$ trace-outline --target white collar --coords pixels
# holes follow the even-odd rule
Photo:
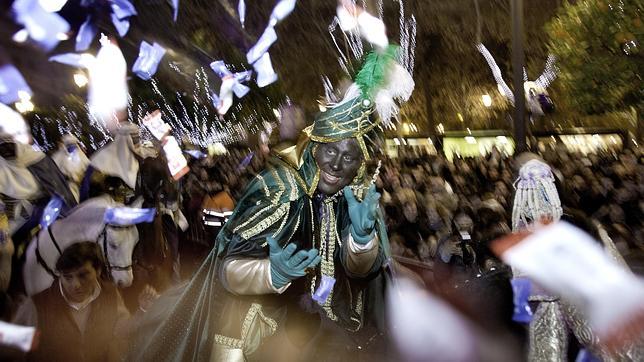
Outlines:
[[[61,294],[65,300],[68,305],[75,310],[79,311],[85,308],[95,300],[97,299],[101,292],[101,287],[99,282],[97,281],[93,294],[84,301],[76,303],[69,300],[65,294],[64,290],[62,286],[62,282],[59,278],[59,286]]]

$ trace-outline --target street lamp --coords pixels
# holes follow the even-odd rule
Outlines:
[[[489,94],[485,94],[483,95],[482,96],[482,101],[485,107],[491,107],[492,103],[492,99],[490,95]]]

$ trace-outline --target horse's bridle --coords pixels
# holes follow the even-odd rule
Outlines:
[[[106,231],[108,227],[115,228],[126,228],[125,226],[121,227],[122,226],[117,226],[106,224],[97,238],[96,243],[99,244],[99,240],[103,235],[103,252],[105,259],[105,263],[108,270],[107,270],[110,275],[112,270],[119,271],[125,271],[132,270],[132,264],[124,266],[112,265],[109,261],[108,251],[107,248]]]
[[[106,231],[108,227],[115,228],[126,228],[122,227],[106,224],[105,225],[95,241],[98,245],[102,236],[103,240],[103,254],[105,259],[105,263],[109,277],[111,278],[111,274],[112,270],[117,271],[127,271],[132,269],[132,264],[124,266],[113,265],[109,261],[107,246],[107,240]],[[40,233],[39,232],[36,241],[37,243],[35,252],[37,261],[45,270],[50,275],[55,277],[56,275],[52,269],[47,265],[45,261],[42,257],[39,251],[39,237]],[[50,227],[46,227],[50,237],[60,256],[62,255],[62,251]]]

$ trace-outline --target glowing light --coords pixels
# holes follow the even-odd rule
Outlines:
[[[438,123],[440,124],[436,127],[438,132],[442,134],[442,133],[446,132],[445,131],[444,127],[442,123]]]
[[[87,85],[89,81],[87,77],[84,73],[75,73],[73,76],[74,81],[76,85],[80,88],[81,88]]]
[[[64,41],[69,39],[69,36],[65,33],[57,33],[56,36],[57,39],[61,41]]]
[[[29,31],[28,33],[27,29],[21,29],[12,36],[12,40],[18,43],[22,43],[26,42],[29,36]]]
[[[499,143],[503,144],[507,144],[508,142],[507,137],[505,136],[497,136],[496,138]]]
[[[427,138],[428,143],[429,145],[433,145],[433,140],[432,142],[431,138]]]
[[[467,131],[470,136],[472,133],[470,129],[471,128],[466,128]]]
[[[477,142],[475,138],[471,136],[467,136],[466,138],[465,136],[465,141],[469,144],[476,144]]]
[[[482,96],[482,101],[485,107],[490,107],[492,104],[492,99],[490,95],[489,94],[485,94],[483,95]]]
[[[464,119],[462,114],[461,113],[457,113],[457,118],[458,118],[460,122],[464,122]]]
[[[28,113],[33,111],[34,109],[34,104],[28,99],[24,99],[14,104],[19,113]]]
[[[279,119],[281,118],[281,115],[278,109],[274,108],[272,110],[276,118]]]
[[[396,138],[394,138],[394,143],[398,146],[400,146],[400,141]]]

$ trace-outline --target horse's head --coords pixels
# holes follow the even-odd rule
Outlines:
[[[103,250],[106,266],[115,284],[121,288],[130,286],[133,280],[132,263],[132,257],[133,251],[139,239],[138,231],[135,225],[125,226],[116,226],[106,225],[105,230],[104,239],[100,241]]]
[[[114,282],[120,287],[127,287],[131,285],[133,279],[132,262],[132,255],[135,247],[139,240],[139,236],[136,224],[143,222],[149,223],[153,221],[156,211],[155,209],[146,209],[126,207],[106,208],[103,219],[105,226],[103,234],[103,249],[106,265],[111,275]]]

